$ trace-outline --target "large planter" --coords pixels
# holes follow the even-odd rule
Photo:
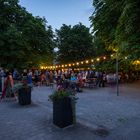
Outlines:
[[[32,104],[31,103],[31,88],[29,87],[23,87],[19,89],[18,92],[18,98],[19,104],[24,105]]]
[[[53,123],[59,127],[62,128],[66,127],[73,124],[74,122],[75,124],[75,104],[72,100],[71,98],[67,97],[66,98],[58,99],[60,100],[53,101]]]

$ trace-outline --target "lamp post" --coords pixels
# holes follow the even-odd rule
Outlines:
[[[119,96],[119,81],[118,68],[119,67],[118,63],[119,65],[118,60],[118,52],[116,52],[116,86],[117,96]]]

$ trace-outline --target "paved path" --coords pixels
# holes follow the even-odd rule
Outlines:
[[[0,103],[0,139],[7,140],[37,140],[35,139],[44,140],[58,140],[62,139],[67,140],[72,140],[70,139],[76,140],[80,139],[81,140],[103,140],[101,139],[110,140],[140,140],[140,81],[139,83],[120,85],[120,96],[116,96],[116,87],[108,87],[102,88],[84,89],[83,93],[78,93],[79,101],[78,99],[76,107],[77,119],[77,124],[73,127],[65,129],[60,129],[56,127],[52,124],[52,103],[48,99],[48,95],[52,93],[53,89],[50,87],[35,87],[32,93],[32,104],[28,106],[20,106],[17,102],[13,101],[4,101]],[[99,129],[104,129],[108,131],[109,135],[105,137],[98,135],[102,133],[97,133]]]

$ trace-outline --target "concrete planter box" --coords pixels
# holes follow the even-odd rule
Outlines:
[[[23,87],[19,89],[18,92],[18,100],[20,105],[26,105],[31,104],[31,88],[29,87]]]
[[[67,127],[68,126],[74,124],[75,120],[75,103],[72,103],[72,99],[68,97],[66,98],[61,99],[54,101],[53,102],[53,123],[57,126],[61,128]]]

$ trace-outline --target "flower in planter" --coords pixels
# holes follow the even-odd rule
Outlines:
[[[13,91],[18,97],[19,104],[24,105],[31,104],[31,86],[27,84],[27,83],[26,79],[23,79],[22,81],[14,85],[12,91],[13,89]]]
[[[19,82],[14,85],[12,89],[14,93],[18,93],[19,89],[24,88],[28,89],[30,86],[31,88],[31,86],[27,84],[26,80],[22,80],[24,81]]]
[[[75,97],[75,92],[74,92],[70,90],[61,88],[61,89],[58,90],[53,93],[54,94],[49,95],[49,99],[52,101],[55,101],[66,98],[70,98],[74,100],[75,100],[79,99]]]

